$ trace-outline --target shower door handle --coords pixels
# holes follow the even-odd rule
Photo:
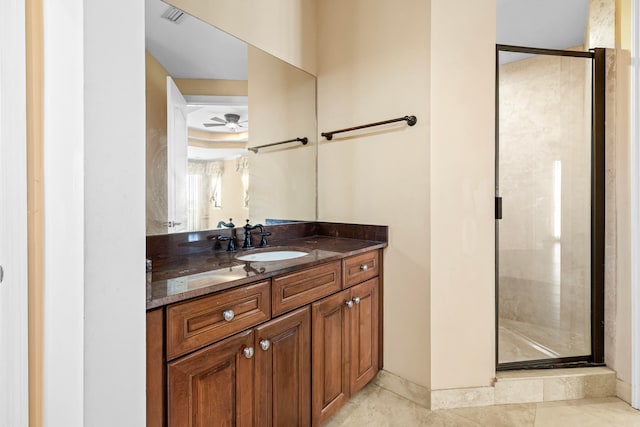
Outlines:
[[[495,196],[495,219],[500,220],[502,219],[502,197]]]

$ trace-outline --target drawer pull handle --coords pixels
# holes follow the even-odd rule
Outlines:
[[[363,271],[363,272],[368,270],[368,265],[366,264],[364,264],[360,266],[360,270]]]
[[[245,357],[245,358],[250,359],[252,358],[254,354],[254,350],[253,347],[246,347],[243,349],[243,353]]]
[[[361,299],[359,298],[361,297],[355,297],[354,296],[353,301],[356,304],[360,304]]]
[[[345,303],[348,308],[352,308],[353,306],[353,301],[351,300],[346,301]]]
[[[225,321],[229,322],[233,320],[235,316],[235,314],[233,310],[227,310],[223,312],[223,316]]]
[[[265,339],[260,341],[260,346],[263,351],[267,351],[270,347],[270,341]]]

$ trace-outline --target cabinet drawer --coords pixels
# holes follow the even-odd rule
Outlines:
[[[343,260],[343,280],[345,288],[352,286],[379,275],[379,251],[375,250],[347,258]]]
[[[169,360],[250,327],[269,319],[271,315],[270,286],[269,280],[228,290],[198,299],[172,305],[167,308],[167,359]]]
[[[301,271],[276,277],[272,279],[272,306],[274,316],[309,303],[340,290],[341,286],[340,261],[336,261]]]

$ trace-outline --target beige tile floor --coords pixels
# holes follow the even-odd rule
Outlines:
[[[620,427],[640,426],[640,413],[618,398],[587,399],[570,401],[488,406],[484,407],[430,411],[396,394],[381,388],[372,382],[358,393],[336,414],[326,423],[324,427],[378,427],[395,426],[402,427],[425,426],[460,427],[476,427],[480,426],[497,427]]]
[[[530,323],[501,318],[499,332],[499,357],[500,363],[504,363],[517,361],[542,359],[585,355],[590,353],[590,338],[575,331],[550,328]]]

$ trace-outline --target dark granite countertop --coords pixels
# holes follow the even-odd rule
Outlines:
[[[239,250],[234,252],[204,250],[200,252],[170,257],[162,262],[156,269],[155,263],[153,271],[147,273],[146,306],[148,310],[173,303],[219,291],[327,262],[387,246],[387,241],[377,241],[319,235],[313,235],[278,242],[272,246],[248,251]],[[308,255],[288,260],[261,262],[249,262],[237,260],[236,256],[269,250],[296,250],[308,252]]]

